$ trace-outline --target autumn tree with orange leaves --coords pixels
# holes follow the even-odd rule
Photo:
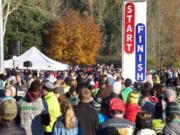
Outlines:
[[[45,27],[43,33],[43,38],[44,42],[47,46],[45,50],[45,53],[51,58],[65,62],[69,64],[88,65],[92,65],[96,63],[96,59],[98,52],[99,49],[101,45],[101,35],[100,30],[90,17],[83,17],[77,12],[73,10],[69,10],[64,16],[62,19],[57,20],[53,21],[47,25]]]

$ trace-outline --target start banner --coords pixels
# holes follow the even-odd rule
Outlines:
[[[130,1],[126,0],[123,4],[123,19],[122,42],[122,69],[122,74],[124,78],[129,78],[137,82],[144,82],[146,79],[146,43],[147,23],[146,25],[147,19],[147,2],[144,0],[132,0]]]

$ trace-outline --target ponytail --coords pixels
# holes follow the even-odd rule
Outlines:
[[[64,117],[65,126],[67,129],[71,129],[75,127],[75,115],[73,109],[73,108],[70,102],[66,101],[64,101],[61,105],[62,112]]]

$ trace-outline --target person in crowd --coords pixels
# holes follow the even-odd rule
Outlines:
[[[73,88],[77,88],[77,83],[76,79],[71,79],[69,84],[71,89],[73,86]]]
[[[176,70],[178,69],[174,70],[173,77],[174,75],[174,85],[176,90],[177,98],[179,96],[180,92],[180,77],[178,75],[178,70]]]
[[[156,133],[156,135],[162,135],[163,128],[165,127],[165,122],[161,119],[153,119],[153,129]]]
[[[78,94],[76,90],[76,88],[72,87],[71,89],[70,87],[69,95],[69,99],[72,105],[75,106],[73,105],[78,105],[79,101]]]
[[[3,100],[10,99],[15,101],[16,103],[16,99],[14,98],[16,94],[16,90],[14,86],[10,85],[8,86],[6,86],[4,90],[4,96],[0,98],[0,102]]]
[[[153,81],[154,81],[153,85],[155,88],[157,84],[158,86],[160,83],[160,78],[158,74],[159,73],[155,73],[154,78],[153,76]]]
[[[48,111],[50,116],[50,122],[48,126],[44,126],[44,135],[51,135],[52,130],[54,123],[56,120],[61,114],[60,108],[58,100],[54,94],[53,92],[55,88],[53,84],[50,82],[46,82],[43,86],[43,92],[44,98],[47,103],[48,107]]]
[[[127,98],[128,100],[129,93],[133,91],[131,87],[132,83],[132,80],[128,78],[125,80],[125,88],[121,91],[121,95],[124,103],[126,104],[127,102]]]
[[[26,135],[26,134],[25,130],[16,123],[15,120],[17,113],[18,112],[16,102],[15,102],[12,100],[8,99],[3,101],[2,102],[0,105],[0,135]]]
[[[62,87],[55,87],[54,92],[54,93],[57,98],[59,102],[60,103],[62,103],[65,99],[66,101],[66,97],[64,93],[64,88]]]
[[[157,93],[156,89],[151,89],[150,94],[149,101],[153,103],[155,106],[159,101],[159,99],[157,97]],[[158,85],[160,84],[156,84],[156,86]]]
[[[57,78],[53,76],[55,75],[51,74],[44,80],[47,82],[49,82],[53,84],[57,81]]]
[[[141,91],[142,99],[140,105],[142,110],[145,111],[149,112],[153,115],[151,116],[154,116],[155,109],[155,105],[149,100],[150,94],[150,92],[152,88],[151,84],[149,82],[145,82],[141,87]]]
[[[114,82],[111,95],[106,98],[103,100],[102,99],[101,107],[102,105],[101,109],[103,110],[101,110],[103,114],[108,115],[109,113],[109,103],[111,100],[111,99],[115,98],[119,98],[121,91],[121,83],[119,81],[115,81],[117,82]]]
[[[77,119],[75,116],[73,108],[70,102],[69,101],[66,101],[62,102],[60,109],[61,107],[62,116],[58,118],[54,125],[52,132],[52,134],[50,135],[79,135],[83,134],[80,132],[82,132],[80,127],[79,126]]]
[[[175,85],[177,97],[180,95],[180,77],[176,77],[175,80]]]
[[[16,95],[16,88],[14,86],[10,85],[8,86],[6,86],[5,89],[5,96],[14,98]]]
[[[70,86],[70,84],[71,78],[67,77],[64,81],[64,93],[65,93],[69,92]]]
[[[109,78],[108,76],[105,84],[105,87],[101,88],[100,89],[97,94],[97,97],[102,99],[102,100],[109,96],[110,96],[111,92],[112,92],[112,88],[113,84],[114,81],[112,76],[109,76]]]
[[[146,112],[142,111],[144,112],[139,112],[136,119],[136,128],[134,132],[134,135],[156,135],[155,131],[152,129],[152,123],[153,117],[152,119],[152,114],[148,112]]]
[[[93,80],[89,82],[88,87],[91,91],[92,93],[92,95],[95,99],[99,90],[96,86],[95,81]]]
[[[176,100],[176,94],[173,89],[169,88],[168,87],[165,91],[165,97],[167,102],[175,102]]]
[[[16,84],[14,85],[16,89],[16,97],[15,97],[17,101],[21,98],[24,97],[25,97],[26,93],[27,93],[28,87],[27,83],[23,80],[22,80],[20,75],[18,72],[15,76],[16,80]]]
[[[18,101],[19,115],[21,125],[26,131],[26,135],[44,135],[43,124],[46,125],[48,125],[50,120],[49,116],[47,103],[41,98],[40,89],[40,81],[38,80],[34,80],[31,84],[30,88],[27,93],[25,97],[25,98],[20,99],[19,103]]]
[[[135,120],[136,120],[137,113],[141,111],[141,108],[138,106],[139,96],[137,92],[131,92],[129,95],[126,106],[125,107],[125,111],[124,118],[125,118],[135,124]]]
[[[165,117],[163,115],[165,114],[163,114],[165,111],[165,106],[164,105],[166,104],[165,97],[165,93],[166,89],[165,91],[165,85],[164,87],[161,83],[160,85],[156,85],[156,88],[154,89],[156,92],[156,96],[158,99],[158,101],[155,105],[155,109],[154,118],[157,119],[163,119],[166,120],[162,117]],[[151,99],[150,101],[152,102]]]
[[[136,92],[138,92],[139,96],[140,95],[140,91],[142,83],[140,82],[134,82],[133,87]]]
[[[57,98],[58,98],[62,95],[64,95],[64,88],[62,87],[55,87],[54,89],[54,93]]]
[[[109,118],[109,117],[101,112],[101,100],[102,99],[98,98],[97,99],[92,101],[91,104],[91,106],[94,110],[98,112],[99,123],[101,124],[102,123],[108,120]]]
[[[27,76],[25,79],[26,83],[27,81],[28,88],[29,88],[32,82],[36,79],[37,79],[32,71],[29,71],[26,76]]]
[[[107,83],[107,75],[103,74],[102,71],[98,71],[100,72],[99,79],[99,88],[101,89],[106,87]]]
[[[162,117],[164,121],[165,121],[167,117],[166,114],[165,110],[166,110],[167,103],[172,102],[176,102],[176,95],[173,89],[169,88],[167,88],[166,90],[165,88],[164,95],[164,100],[162,100]]]
[[[180,110],[179,105],[175,102],[169,102],[167,105],[166,111],[167,121],[166,121],[167,123],[163,130],[163,135],[180,135]]]
[[[159,74],[161,85],[166,86],[166,80],[167,78],[164,67],[163,69],[160,70]]]
[[[123,116],[125,109],[124,104],[122,100],[118,98],[113,98],[110,102],[110,106],[109,110],[110,114],[110,119],[109,119],[105,122],[101,124],[99,132],[100,135],[106,135],[106,131],[111,129],[112,127],[117,129],[117,130],[120,135],[122,134],[133,135],[134,128],[135,128],[134,124],[127,120],[123,118]]]
[[[149,82],[153,87],[153,77],[150,71],[150,70],[151,69],[147,70],[146,81]]]
[[[171,69],[168,69],[167,74],[168,78],[167,76],[168,80],[167,78],[167,85],[168,87],[172,87],[173,83],[173,73]]]
[[[58,79],[54,84],[55,88],[59,87],[63,87],[64,83],[64,80],[60,79]]]
[[[88,88],[84,87],[85,88],[81,88],[79,93],[79,97],[80,101],[78,105],[74,107],[75,114],[77,118],[82,129],[82,134],[85,135],[96,135],[96,134],[99,129],[99,122],[98,115],[96,111],[90,107],[91,92],[90,91]]]
[[[0,74],[0,97],[4,97],[4,84],[6,80],[6,78],[4,74]]]

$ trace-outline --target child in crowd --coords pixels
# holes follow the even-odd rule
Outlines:
[[[139,112],[136,118],[136,128],[134,134],[137,135],[156,135],[156,134],[154,130],[152,130],[152,119],[153,121],[152,114],[147,112],[142,111],[144,112]]]
[[[56,121],[52,131],[52,135],[81,135],[81,129],[79,128],[77,118],[75,116],[72,105],[71,104],[69,101],[65,101],[63,102],[62,102],[61,106],[62,116],[58,118],[58,120]]]
[[[139,96],[137,92],[131,92],[129,95],[127,103],[125,107],[125,111],[124,118],[125,118],[135,124],[136,117],[137,113],[141,111],[141,108],[138,106]]]

